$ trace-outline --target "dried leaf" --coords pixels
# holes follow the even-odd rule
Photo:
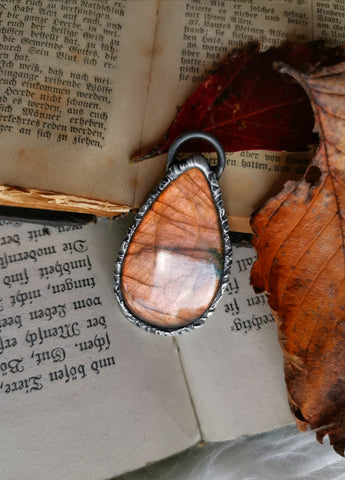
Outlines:
[[[317,430],[317,438],[320,442],[327,433],[335,450],[343,456],[345,444],[345,62],[308,74],[301,74],[285,65],[280,71],[291,74],[302,84],[310,99],[315,114],[315,126],[320,136],[320,146],[303,179],[297,182],[289,182],[277,196],[269,200],[253,217],[254,244],[259,258],[252,269],[251,278],[256,291],[268,291],[269,305],[276,313],[280,339],[285,361],[285,374],[291,408],[295,415],[300,429],[311,428]]]
[[[230,56],[222,63],[216,72],[212,75],[190,96],[179,110],[167,133],[157,146],[147,152],[142,153],[133,160],[138,161],[166,152],[174,139],[185,131],[198,129],[214,134],[221,142],[227,152],[255,149],[286,150],[292,151],[303,150],[309,144],[316,143],[316,137],[313,133],[313,115],[307,95],[301,86],[291,78],[273,69],[272,65],[276,61],[282,61],[300,70],[317,63],[329,62],[334,63],[344,54],[343,48],[325,49],[322,42],[312,42],[305,44],[288,43],[278,48],[272,48],[265,52],[259,52],[258,44],[252,44],[238,54]],[[191,149],[199,148],[199,144],[192,144]],[[203,144],[203,150],[207,151],[207,147]]]

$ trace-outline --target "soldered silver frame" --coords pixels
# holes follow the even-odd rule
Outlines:
[[[191,156],[185,160],[173,162],[168,160],[169,167],[167,173],[138,212],[121,245],[115,265],[114,278],[114,288],[116,297],[122,313],[132,322],[137,326],[151,333],[162,335],[176,335],[186,333],[203,325],[205,321],[214,311],[227,285],[229,280],[232,261],[232,250],[228,222],[223,203],[217,176],[219,177],[219,169],[213,170],[204,156],[199,154]],[[223,236],[224,248],[224,253],[223,270],[221,275],[218,289],[210,305],[205,312],[190,323],[182,327],[158,327],[147,322],[133,313],[127,306],[124,299],[121,288],[121,278],[123,261],[132,238],[144,217],[161,193],[176,179],[182,174],[193,168],[197,168],[201,170],[208,182],[213,199],[218,215],[220,228]]]

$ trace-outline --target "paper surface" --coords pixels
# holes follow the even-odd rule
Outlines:
[[[186,376],[204,439],[210,441],[220,441],[246,434],[253,434],[274,429],[293,422],[293,416],[289,410],[283,370],[283,358],[278,341],[277,330],[273,316],[268,306],[265,294],[255,295],[249,283],[250,269],[256,258],[255,250],[251,247],[234,245],[233,250],[233,263],[229,285],[214,314],[209,318],[204,326],[187,336],[177,339]]]
[[[316,2],[309,0],[269,1],[267,5],[255,0],[250,2],[238,0],[231,1],[204,1],[182,0],[176,3],[172,0],[161,0],[159,8],[157,28],[155,37],[156,53],[152,59],[151,75],[143,128],[143,147],[157,144],[164,135],[175,116],[177,110],[194,90],[199,86],[226,56],[253,41],[260,42],[261,49],[265,50],[272,46],[278,46],[287,40],[303,42],[323,38],[330,45],[338,45],[345,41],[345,32],[339,28],[345,17],[345,13],[336,2]],[[312,151],[294,153],[261,151],[231,152],[227,154],[227,165],[220,181],[225,207],[232,229],[238,231],[249,231],[249,223],[243,223],[270,196],[278,193],[288,179],[295,180],[300,178],[313,155]],[[157,178],[144,171],[145,167],[140,165],[138,178],[146,179],[137,185],[136,202],[141,203],[145,197],[148,186],[154,187]],[[157,158],[149,161],[155,167]],[[338,27],[332,27],[333,21]]]
[[[41,0],[25,8],[12,1],[6,2],[0,10],[4,46],[1,61],[0,132],[2,143],[0,185],[57,192],[114,203],[103,207],[113,216],[115,204],[139,207],[164,173],[166,159],[154,159],[144,162],[139,167],[128,164],[129,158],[140,150],[157,143],[175,116],[176,110],[225,57],[251,41],[259,41],[264,49],[280,45],[288,39],[302,42],[322,38],[330,45],[339,45],[345,42],[345,31],[340,27],[345,17],[339,1],[317,2],[310,0],[275,0],[264,6],[261,1],[185,0],[131,0],[88,2],[79,5]],[[278,192],[287,178],[296,179],[306,166],[306,155],[297,153],[291,163],[284,155],[275,154],[278,160],[266,158],[267,152],[242,152],[228,158],[228,165],[221,180],[227,214],[238,219],[231,227],[243,231],[243,222],[270,194]],[[17,206],[35,206],[36,197],[29,194],[23,197],[10,190],[12,200],[18,200]],[[39,208],[56,208],[44,196]],[[9,204],[8,196],[2,195],[1,202]]]
[[[26,478],[102,480],[170,455],[195,443],[200,437],[176,348],[172,340],[151,335],[132,325],[120,312],[113,293],[113,267],[118,248],[130,220],[124,218],[121,225],[107,221],[81,228],[62,227],[58,229],[29,225],[0,223],[0,347],[1,445],[0,460],[2,476],[8,480]]]
[[[112,2],[59,3],[42,0],[33,6],[19,7],[16,2],[8,2],[0,10],[3,28],[5,49],[1,74],[2,90],[0,117],[0,132],[2,142],[0,184],[66,193],[132,206],[137,167],[129,165],[128,160],[135,149],[139,149],[147,86],[149,81],[150,62],[156,17],[157,0],[136,0]]]

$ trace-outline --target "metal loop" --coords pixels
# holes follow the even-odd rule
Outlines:
[[[167,169],[170,167],[176,158],[176,154],[181,145],[188,141],[197,139],[198,140],[203,140],[211,144],[214,148],[217,154],[218,161],[216,166],[211,169],[215,172],[217,179],[219,179],[225,167],[225,153],[223,148],[217,138],[210,134],[205,132],[199,131],[191,131],[183,134],[176,139],[171,145],[168,152],[167,163]]]

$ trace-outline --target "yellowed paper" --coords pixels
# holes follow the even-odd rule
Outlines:
[[[0,453],[1,475],[2,479],[37,478],[76,480],[107,479],[185,449],[198,441],[200,435],[176,348],[172,340],[148,334],[133,325],[120,313],[113,291],[113,271],[114,259],[129,222],[124,219],[112,222],[106,220],[84,227],[63,226],[54,228],[0,221],[0,345],[1,449]]]
[[[0,138],[2,147],[0,157],[0,184],[6,186],[90,198],[108,214],[113,216],[113,205],[140,206],[164,173],[164,161],[153,159],[137,167],[128,163],[130,157],[141,149],[156,144],[168,128],[178,108],[227,55],[251,41],[259,41],[263,49],[279,45],[287,39],[303,42],[323,38],[332,46],[344,43],[345,33],[341,27],[345,17],[339,1],[317,2],[310,0],[272,0],[264,5],[260,1],[230,0],[121,0],[114,2],[72,4],[42,0],[24,8],[12,0],[5,3],[0,11],[3,36],[1,55]],[[298,160],[290,170],[286,154],[279,155],[279,170],[270,169],[271,161],[266,159],[269,152],[251,152],[252,158],[238,156],[237,165],[229,163],[221,182],[228,215],[242,220],[233,225],[248,224],[250,215],[270,195],[279,191],[285,181],[299,176],[311,154],[298,153],[293,157]],[[24,203],[33,201],[33,197],[23,195]]]
[[[155,42],[157,52],[152,61],[152,68],[143,133],[143,144],[147,146],[156,144],[167,130],[175,115],[178,107],[182,105],[187,98],[230,52],[243,47],[250,41],[260,41],[262,51],[272,46],[278,46],[288,39],[302,42],[323,37],[330,45],[341,44],[345,39],[345,33],[339,27],[345,18],[345,13],[336,1],[322,2],[291,0],[273,0],[265,3],[258,1],[203,1],[183,0],[176,2],[172,0],[162,0],[160,4]],[[271,196],[278,193],[288,179],[295,180],[301,177],[313,154],[311,151],[294,153],[259,151],[228,153],[227,166],[220,181],[225,207],[230,220],[231,228],[235,230],[250,231],[249,216]],[[156,178],[145,174],[146,166],[140,166],[139,177],[146,180],[137,187],[136,201],[139,205],[146,196],[146,185],[150,184],[152,189]],[[156,159],[152,159],[150,163],[154,170]],[[333,20],[337,25],[332,27]]]
[[[133,195],[136,179],[136,168],[128,164],[132,152],[139,149],[146,94],[149,78],[153,39],[155,30],[157,0],[138,0],[111,2],[60,3],[43,0],[31,6],[17,6],[17,2],[7,2],[1,13],[4,42],[2,50],[0,133],[1,138],[0,171],[0,184],[15,187],[57,192],[95,199],[117,204],[133,205]]]
[[[276,325],[265,294],[256,295],[250,285],[249,273],[256,258],[255,250],[250,247],[233,245],[233,262],[230,282],[225,293],[212,316],[203,327],[189,335],[177,339],[186,377],[197,414],[203,438],[208,441],[222,441],[244,435],[255,434],[295,422],[289,409],[283,369],[283,356],[279,345]]]

